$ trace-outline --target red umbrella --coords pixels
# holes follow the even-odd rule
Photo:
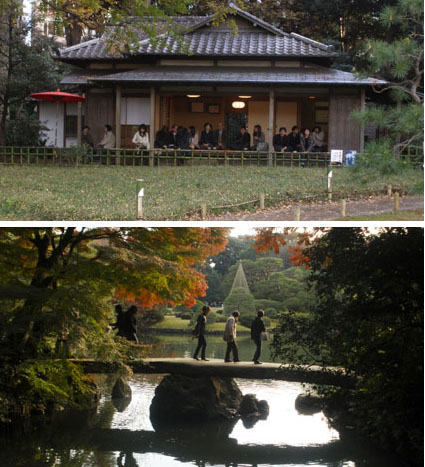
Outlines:
[[[34,93],[30,94],[30,97],[37,99],[54,102],[56,102],[57,106],[56,118],[55,139],[55,146],[57,146],[57,131],[58,121],[59,103],[66,102],[81,102],[85,100],[85,98],[79,95],[70,93],[62,92],[58,89],[52,92],[48,92]]]

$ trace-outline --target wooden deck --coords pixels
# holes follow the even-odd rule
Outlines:
[[[157,374],[177,374],[189,376],[212,376],[253,379],[270,379],[306,383],[338,386],[343,387],[353,387],[355,382],[354,378],[345,374],[344,370],[336,368],[323,368],[316,366],[294,365],[283,365],[276,363],[264,363],[260,365],[255,365],[251,362],[226,363],[222,360],[212,359],[208,361],[197,361],[186,358],[149,358],[144,360],[134,360],[122,362],[132,368],[134,373]],[[72,360],[82,366],[87,373],[113,373],[117,371],[120,363],[114,363],[91,360]]]

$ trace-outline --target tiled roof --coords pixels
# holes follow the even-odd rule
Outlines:
[[[345,84],[358,85],[385,84],[385,82],[371,78],[359,78],[354,74],[320,66],[314,67],[285,68],[287,67],[261,68],[240,67],[236,68],[226,67],[201,67],[203,69],[187,67],[173,67],[152,67],[87,78],[86,82],[127,82],[184,83],[218,83],[222,82],[229,83],[262,84]],[[76,84],[75,74],[70,77],[66,77],[61,84]]]
[[[136,34],[138,43],[131,55],[142,56],[156,55],[165,56],[180,56],[189,54],[199,56],[222,57],[226,56],[237,57],[255,56],[270,57],[334,57],[333,47],[312,40],[294,33],[288,34],[258,18],[232,5],[236,15],[240,16],[251,24],[249,30],[241,29],[236,32],[225,28],[214,28],[211,24],[214,16],[198,17],[175,17],[170,20],[185,29],[182,32],[183,42],[165,33],[159,36],[160,40],[154,43],[148,38],[144,29],[136,26],[139,21],[147,21],[156,22],[159,31],[164,30],[165,20],[148,18],[134,18],[124,27],[131,27]],[[127,56],[122,53],[108,51],[108,40],[114,32],[114,27],[110,27],[100,38],[60,50],[60,59],[67,61],[82,61],[122,59]]]
[[[192,56],[212,56],[217,57],[224,56],[239,57],[243,56],[280,57],[328,57],[334,55],[328,50],[303,40],[293,35],[279,36],[262,32],[241,31],[237,34],[227,31],[209,30],[205,31],[198,31],[184,35],[184,45]],[[122,58],[122,54],[112,54],[108,53],[105,40],[97,39],[61,51],[61,59],[90,60]],[[148,39],[141,41],[136,55],[153,55],[172,56],[187,55],[182,52],[182,47],[175,38],[167,37],[162,44],[153,45]]]

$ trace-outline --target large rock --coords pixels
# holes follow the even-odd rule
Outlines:
[[[242,398],[242,393],[233,379],[217,377],[192,377],[180,375],[166,375],[157,387],[150,408],[151,420],[154,426],[162,421],[169,420],[185,422],[185,421],[230,420],[234,418],[239,408]]]
[[[116,382],[112,390],[112,398],[115,399],[130,399],[132,395],[132,392],[130,387],[128,383],[121,377],[119,377]]]
[[[251,428],[255,425],[258,420],[263,420],[267,419],[269,412],[269,406],[266,400],[258,400],[254,394],[247,394],[244,395],[238,412],[242,419],[243,424],[247,428]]]
[[[323,407],[323,399],[313,394],[299,394],[295,401],[295,407],[298,413],[302,415],[312,415],[321,411]]]

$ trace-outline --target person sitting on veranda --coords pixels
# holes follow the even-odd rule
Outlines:
[[[93,139],[90,133],[90,128],[88,125],[84,125],[82,129],[82,134],[81,139],[82,145],[86,148],[93,148],[94,146],[94,144]]]
[[[204,125],[204,129],[201,134],[200,147],[202,149],[206,150],[213,149],[215,146],[215,140],[212,126],[209,122]]]
[[[132,142],[136,147],[138,149],[150,149],[149,134],[147,133],[147,129],[146,125],[142,124],[141,124],[136,132],[133,137]]]
[[[275,152],[285,152],[287,149],[289,143],[288,141],[288,137],[286,133],[287,131],[285,127],[281,127],[278,134],[274,135],[273,140],[273,147]]]
[[[171,130],[168,135],[167,148],[172,149],[178,148],[178,130],[179,126],[177,124],[173,124],[171,128]]]
[[[301,141],[299,131],[299,127],[295,125],[295,126],[292,127],[292,130],[288,137],[288,144],[287,151],[290,152],[297,152],[301,150]]]
[[[228,137],[227,136],[227,132],[224,127],[224,125],[221,121],[219,124],[218,122],[218,129],[214,132],[215,145],[217,149],[222,150],[226,149],[228,143],[227,142]]]
[[[194,126],[190,126],[189,129],[189,148],[193,150],[194,149],[199,149],[199,137],[198,132],[197,132],[195,127]]]
[[[324,133],[319,126],[315,126],[311,135],[312,141],[312,152],[323,152],[324,150],[324,143],[325,135]]]
[[[98,146],[103,147],[101,148],[108,149],[115,148],[116,144],[116,139],[114,133],[113,133],[111,125],[105,123],[104,128],[104,135],[102,139],[99,143]]]
[[[240,131],[234,143],[234,149],[237,150],[246,151],[250,149],[250,135],[247,131],[245,127],[246,126],[240,127]]]
[[[265,141],[265,135],[262,131],[261,125],[256,125],[254,126],[253,139],[253,146],[251,149],[255,151],[264,151],[268,149],[267,147],[267,143]]]
[[[155,138],[154,147],[157,148],[166,149],[168,144],[169,138],[169,132],[168,127],[164,125],[157,133]]]
[[[308,153],[312,152],[312,147],[313,145],[312,140],[311,133],[309,128],[306,128],[301,131],[300,137],[302,156],[301,154],[302,162],[301,164],[303,168],[305,165],[306,157],[306,153]]]

